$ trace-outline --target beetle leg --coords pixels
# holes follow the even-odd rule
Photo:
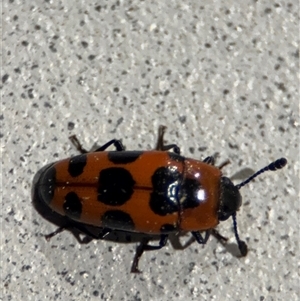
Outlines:
[[[70,228],[70,226],[66,224],[67,225],[64,225],[58,228],[53,232],[46,235],[44,235],[45,239],[48,241],[50,241],[50,239],[60,233],[69,228]]]
[[[218,155],[218,153],[214,154],[213,156],[209,156],[204,159],[203,162],[214,166],[215,164],[216,158]],[[230,164],[230,160],[228,158],[227,160],[220,164],[217,168],[221,170],[224,167],[229,164]]]
[[[80,239],[79,235],[76,235],[74,232],[73,234],[75,237],[79,242],[80,243],[86,243],[93,239],[104,239],[112,230],[108,228],[102,228],[101,232],[99,234],[95,234],[87,229],[84,225],[82,225],[79,223],[74,224],[72,223],[66,223],[66,224],[58,228],[53,232],[47,235],[45,235],[46,240],[49,241],[51,238],[64,231],[67,230],[77,229],[78,230],[84,234],[91,238],[90,240],[86,239]]]
[[[96,149],[95,152],[99,152],[103,151],[111,145],[113,144],[115,147],[117,151],[125,151],[125,148],[122,143],[121,140],[113,139],[111,140],[102,146]]]
[[[143,239],[143,240],[140,244],[136,249],[135,255],[132,264],[131,269],[131,273],[140,273],[140,270],[138,268],[138,264],[141,257],[144,251],[144,246],[148,243],[150,239]]]
[[[162,125],[160,125],[158,131],[158,137],[155,149],[161,151],[167,151],[171,149],[173,149],[173,152],[179,155],[180,155],[180,149],[176,144],[164,145],[164,143],[163,138],[167,127]]]
[[[206,243],[208,240],[211,233],[211,230],[207,230],[206,232],[205,230],[205,235],[204,239],[199,231],[193,231],[191,232],[194,237],[195,237],[196,241],[200,244],[206,244]]]
[[[212,235],[219,241],[223,244],[227,242],[228,240],[229,239],[225,237],[220,234],[216,229],[212,229],[211,232]]]
[[[72,224],[74,223],[66,223],[58,228],[53,232],[46,235],[44,235],[45,239],[48,241],[50,241],[51,238],[62,232],[66,230],[70,230],[76,239],[80,244],[84,244],[89,242],[93,239],[81,239],[81,238],[78,233],[73,232],[72,229],[78,229]]]
[[[171,144],[169,145],[164,145],[162,149],[160,150],[165,151],[167,151],[171,149],[173,149],[173,152],[176,154],[180,155],[180,148],[175,144]]]
[[[229,159],[228,159],[222,163],[218,166],[218,170],[219,168],[220,170],[227,165],[231,163]]]
[[[117,151],[124,151],[125,149],[125,148],[122,143],[121,140],[113,139],[111,140],[95,150],[92,151],[94,152],[99,152],[103,151],[107,148],[113,144],[115,147]],[[91,152],[91,151],[86,151],[88,150],[84,149],[75,134],[69,137],[69,138],[71,142],[76,148],[79,152],[83,154]]]
[[[148,245],[148,242],[151,240],[148,238],[144,239],[141,243],[137,248],[136,251],[132,265],[131,270],[132,273],[140,273],[139,269],[138,268],[138,264],[141,257],[145,250],[146,251],[157,250],[163,248],[166,244],[168,239],[168,235],[167,234],[163,234],[160,238],[159,245],[156,246]]]
[[[74,228],[79,230],[81,232],[90,237],[94,239],[104,239],[112,230],[108,228],[101,228],[101,232],[99,234],[95,234],[86,228],[85,226],[78,223],[78,224],[75,225]]]
[[[213,156],[209,156],[207,157],[202,161],[205,163],[210,164],[208,165],[213,165],[214,167],[215,161],[215,157]]]
[[[85,154],[83,153],[87,153],[89,152],[85,149],[84,149],[76,136],[77,135],[73,135],[69,137],[69,139],[71,142],[80,153]]]

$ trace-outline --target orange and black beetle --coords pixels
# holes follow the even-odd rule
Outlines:
[[[93,152],[89,152],[82,148],[75,136],[70,138],[82,154],[74,157],[59,161],[47,166],[40,176],[36,184],[37,196],[54,211],[60,215],[68,217],[70,224],[62,227],[46,237],[48,238],[71,226],[96,239],[101,239],[113,230],[143,233],[151,235],[158,234],[162,237],[158,245],[148,245],[148,241],[141,243],[137,251],[132,268],[132,272],[137,272],[139,259],[144,251],[159,249],[166,245],[169,234],[175,232],[190,231],[199,244],[205,244],[214,228],[221,222],[232,216],[235,235],[241,254],[245,256],[247,252],[247,246],[238,236],[236,221],[236,211],[240,208],[242,201],[239,189],[260,174],[268,170],[272,171],[283,168],[288,161],[284,158],[279,159],[262,169],[240,184],[234,185],[229,178],[222,176],[221,167],[214,167],[214,156],[208,157],[202,161],[181,157],[179,148],[176,144],[164,145],[163,138],[165,130],[165,126],[160,126],[156,149],[152,151],[126,151],[120,140],[113,139]],[[86,225],[90,225],[101,228],[101,234],[96,235],[87,230]],[[104,151],[111,145],[115,145],[116,151]],[[205,232],[204,238],[200,232]]]

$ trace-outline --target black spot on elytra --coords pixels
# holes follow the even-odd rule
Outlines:
[[[149,204],[153,212],[157,214],[162,216],[176,212],[178,212],[179,208],[178,195],[179,188],[182,176],[178,171],[173,171],[166,167],[159,167],[155,172],[152,177],[153,191],[150,197],[150,202]]]
[[[181,204],[181,209],[194,208],[200,205],[201,200],[198,199],[198,193],[201,188],[200,182],[194,179],[192,179],[186,178],[182,186],[182,192],[184,201]]]
[[[63,208],[66,215],[67,216],[72,219],[79,220],[82,212],[82,205],[80,200],[78,196],[75,192],[69,192],[65,197]]]
[[[115,167],[111,167],[113,168],[108,168],[101,171],[99,175],[98,186],[98,201],[108,205],[114,206],[118,206],[122,205],[130,199],[133,192],[133,187],[135,183],[130,172],[123,168]]]
[[[161,233],[171,233],[176,231],[176,227],[174,225],[170,224],[164,224],[160,229]]]
[[[143,151],[128,151],[124,152],[118,151],[108,152],[108,159],[115,164],[126,164],[131,163],[137,160],[143,153]]]
[[[125,230],[129,231],[134,230],[135,225],[130,215],[120,210],[112,210],[105,212],[105,213],[101,218],[102,224],[103,222],[102,226],[112,229]]]
[[[184,157],[172,152],[168,152],[168,154],[171,160],[178,162],[182,162],[186,159]]]
[[[50,167],[46,169],[44,173],[42,174],[38,183],[37,182],[38,187],[39,197],[44,200],[43,201],[49,205],[51,202],[53,198],[55,189],[56,177],[56,170],[55,168],[52,164]]]
[[[86,166],[87,162],[87,158],[86,154],[84,154],[82,155],[76,156],[70,159],[68,169],[69,174],[73,177],[76,177],[82,174],[85,166]]]

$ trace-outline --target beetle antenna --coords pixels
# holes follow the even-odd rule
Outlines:
[[[236,217],[236,213],[234,213],[233,215],[232,213],[233,224],[235,236],[238,246],[239,249],[242,256],[246,256],[248,251],[248,249],[247,245],[244,241],[240,240],[239,234],[238,233]]]
[[[250,182],[251,181],[259,175],[267,171],[275,171],[275,170],[283,168],[287,163],[287,159],[285,158],[281,158],[271,163],[267,166],[258,171],[247,179],[236,186],[239,189]]]
[[[271,163],[267,166],[261,169],[255,173],[247,179],[239,184],[235,186],[238,190],[239,189],[250,182],[255,178],[261,174],[267,171],[275,171],[284,167],[287,163],[287,159],[285,158],[281,158]],[[242,256],[246,256],[248,250],[247,245],[244,241],[240,240],[239,234],[238,233],[236,217],[236,212],[232,214],[233,224],[235,236],[238,246],[239,249]]]

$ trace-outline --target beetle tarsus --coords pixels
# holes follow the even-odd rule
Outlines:
[[[214,166],[215,164],[215,157],[213,156],[210,156],[206,157],[203,161],[204,163],[209,164]]]
[[[87,150],[83,148],[76,135],[73,135],[69,137],[69,139],[71,142],[80,153],[83,154],[90,152],[88,151]]]
[[[96,149],[95,152],[100,152],[105,150],[110,146],[113,144],[115,147],[117,151],[125,151],[125,148],[121,141],[122,140],[115,139],[113,139],[111,140],[102,146]]]
[[[245,257],[247,255],[248,251],[248,247],[246,243],[244,241],[240,240],[238,244],[239,250],[240,252],[242,257]]]
[[[204,246],[208,240],[210,236],[211,232],[211,230],[207,230],[206,232],[205,230],[205,235],[204,239],[203,237],[199,231],[193,231],[191,232],[193,236],[194,236],[196,240],[199,244],[203,244]]]
[[[221,170],[222,168],[223,170],[223,166],[224,167],[231,163],[229,159],[226,160],[220,164],[217,168]]]
[[[144,252],[144,251],[148,251],[157,250],[163,248],[166,244],[168,239],[168,235],[167,234],[163,234],[160,238],[159,245],[155,246],[151,245],[148,245],[148,242],[151,240],[147,238],[143,240],[137,248],[136,251],[132,265],[131,270],[132,273],[140,273],[140,271],[138,268],[138,264],[141,257]]]
[[[109,146],[114,145],[117,151],[125,151],[125,148],[121,141],[122,140],[114,139],[113,139],[109,141],[100,147],[95,150],[93,150],[87,151],[87,150],[83,148],[76,135],[73,135],[69,137],[69,138],[71,142],[75,147],[81,154],[85,154],[91,152],[100,152],[106,150]]]
[[[220,234],[216,229],[212,229],[211,234],[219,241],[223,244],[227,242],[228,240],[229,239],[225,237]]]
[[[166,126],[160,125],[158,131],[158,136],[157,143],[155,149],[155,150],[162,151],[167,151],[171,149],[173,149],[173,152],[179,155],[180,155],[180,148],[175,144],[164,145],[164,135],[167,128]]]
[[[131,269],[131,273],[141,273],[141,272],[138,268],[138,264],[141,257],[144,251],[144,246],[151,240],[146,238],[139,244],[139,245],[136,249],[135,255],[132,264]]]
[[[46,235],[44,235],[45,239],[48,241],[50,241],[50,239],[60,233],[69,228],[69,226],[67,225],[63,225],[65,226],[62,226],[58,228],[53,232]]]

